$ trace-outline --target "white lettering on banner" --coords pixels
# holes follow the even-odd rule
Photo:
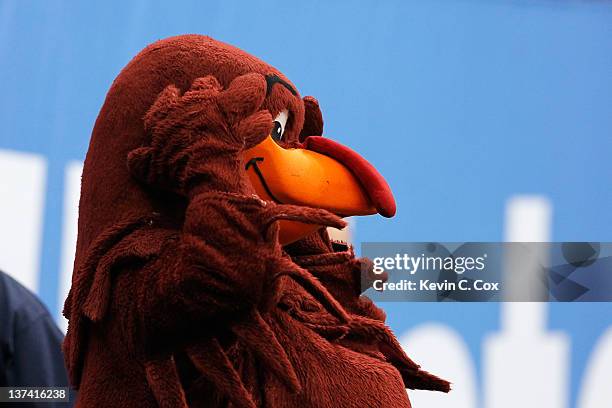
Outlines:
[[[0,269],[9,274],[32,291],[37,292],[39,279],[43,217],[47,167],[45,159],[39,155],[0,150]]]
[[[569,339],[562,332],[546,332],[547,310],[549,304],[526,302],[501,302],[500,332],[489,335],[483,342],[484,406],[488,408],[564,408],[568,406],[569,398]],[[547,199],[539,196],[521,196],[510,199],[506,211],[506,242],[550,242],[551,206]],[[522,266],[530,275],[511,289],[517,291],[527,291],[529,287],[533,281],[538,279],[538,266],[529,264]]]
[[[477,400],[478,393],[476,375],[473,359],[461,335],[446,325],[438,323],[425,323],[407,332],[400,337],[400,343],[409,356],[426,370],[452,382],[452,391],[447,394],[437,392],[415,391],[408,391],[413,407],[438,407],[471,408],[478,407]]]
[[[599,408],[612,406],[612,328],[609,328],[596,345],[587,365],[582,380],[577,403],[577,408]]]
[[[64,178],[63,212],[62,233],[62,246],[58,300],[59,307],[62,308],[70,288],[75,254],[78,230],[78,208],[80,196],[81,180],[83,165],[81,162],[71,162],[66,166]],[[65,332],[67,328],[67,321],[61,314],[58,318],[58,323]]]

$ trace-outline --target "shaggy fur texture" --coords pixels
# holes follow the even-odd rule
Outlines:
[[[64,346],[71,382],[80,390],[78,407],[128,407],[410,407],[405,387],[448,391],[448,383],[419,369],[405,354],[384,322],[384,313],[360,295],[362,263],[349,248],[334,248],[324,230],[284,248],[278,243],[278,220],[287,219],[325,226],[343,227],[344,221],[327,211],[265,202],[256,197],[244,173],[240,152],[262,140],[272,128],[272,118],[285,108],[290,114],[284,139],[287,146],[298,145],[307,135],[322,133],[322,117],[315,98],[302,99],[278,83],[268,90],[264,77],[274,75],[291,84],[280,72],[238,49],[203,36],[191,35],[162,40],[147,47],[123,70],[111,87],[94,129],[83,173],[77,251],[72,287],[64,309],[70,325]]]

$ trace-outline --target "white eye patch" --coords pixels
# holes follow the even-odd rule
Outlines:
[[[274,126],[272,132],[272,137],[278,141],[282,140],[286,126],[288,118],[288,110],[284,109],[286,110],[281,111],[274,120]]]

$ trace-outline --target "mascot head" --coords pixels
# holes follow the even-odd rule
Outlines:
[[[262,199],[326,209],[340,216],[362,215],[378,213],[389,218],[395,214],[395,203],[388,185],[379,173],[362,157],[350,149],[322,136],[323,121],[317,100],[311,97],[302,98],[294,85],[277,69],[234,47],[201,35],[185,35],[162,40],[148,46],[126,66],[113,83],[97,120],[92,136],[83,174],[83,192],[80,204],[79,240],[77,250],[77,265],[80,256],[100,234],[108,228],[151,214],[158,214],[168,223],[180,226],[185,205],[185,199],[148,191],[130,173],[126,162],[129,152],[149,142],[144,123],[146,114],[162,90],[171,84],[184,93],[198,77],[214,76],[222,87],[227,87],[236,77],[251,73],[261,74],[266,79],[267,91],[261,108],[269,111],[274,121],[267,138],[244,144],[243,168],[255,191]],[[281,242],[288,243],[304,236],[317,227],[284,220],[281,229]]]

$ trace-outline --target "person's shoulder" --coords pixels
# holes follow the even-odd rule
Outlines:
[[[0,299],[2,299],[0,306],[0,314],[18,316],[19,323],[26,324],[38,319],[42,316],[48,315],[48,311],[35,294],[4,272],[0,271]]]
[[[12,305],[16,308],[20,306],[21,303],[35,304],[44,309],[43,304],[37,299],[36,295],[5,272],[0,271],[0,294],[4,295],[3,297],[12,301]]]

